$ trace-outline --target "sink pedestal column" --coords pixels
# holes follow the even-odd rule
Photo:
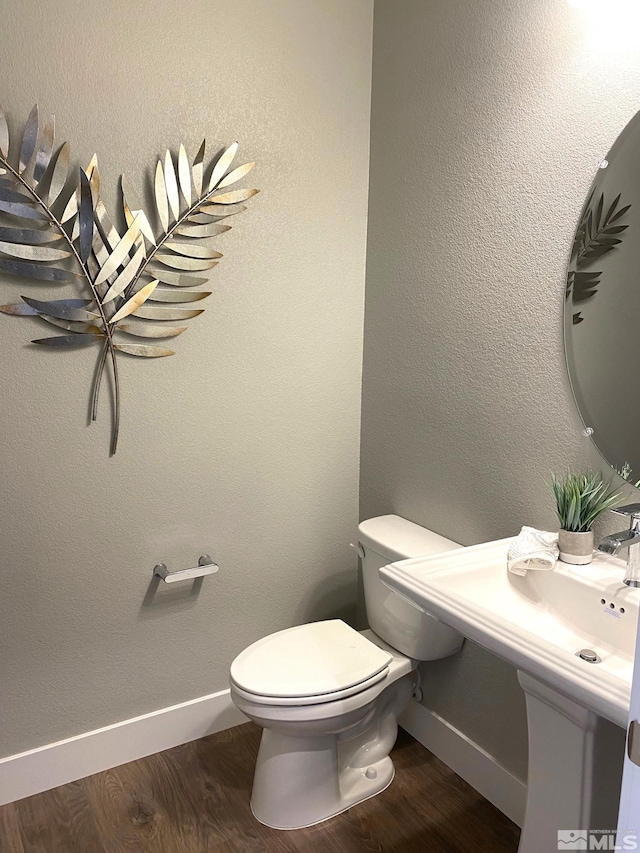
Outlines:
[[[518,853],[539,853],[558,850],[558,830],[574,831],[582,836],[587,829],[616,829],[624,744],[623,730],[525,673],[518,671],[518,679],[526,695],[529,744],[529,763],[526,813]]]

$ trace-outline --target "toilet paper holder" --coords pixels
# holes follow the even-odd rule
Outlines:
[[[158,577],[166,583],[173,583],[177,581],[194,579],[215,573],[219,570],[219,565],[215,563],[209,554],[200,556],[197,567],[169,571],[165,563],[157,564],[153,570],[153,576]]]

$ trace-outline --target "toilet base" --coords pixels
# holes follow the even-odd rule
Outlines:
[[[339,726],[335,720],[328,733],[300,736],[289,728],[264,728],[257,760],[251,802],[252,813],[260,822],[272,828],[284,830],[304,828],[322,822],[383,791],[394,779],[394,767],[389,754],[396,740],[398,714],[408,705],[413,689],[413,679],[408,675],[404,675],[387,687],[373,702],[362,708],[361,720],[347,726],[345,716]]]
[[[250,807],[257,820],[269,827],[281,830],[299,829],[323,822],[381,792],[391,784],[395,773],[392,759],[387,756],[365,767],[349,767],[339,770],[339,747],[335,736],[297,738],[264,729],[256,767]]]

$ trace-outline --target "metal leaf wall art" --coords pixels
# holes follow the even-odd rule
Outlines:
[[[41,124],[36,105],[26,121],[19,147],[10,142],[6,117],[0,108],[0,271],[49,286],[73,284],[82,286],[84,297],[44,300],[23,296],[21,303],[0,305],[0,311],[10,315],[35,316],[57,328],[57,334],[36,339],[32,343],[53,348],[98,347],[98,360],[91,400],[92,421],[97,418],[99,394],[107,364],[112,371],[114,392],[111,454],[117,449],[120,415],[120,389],[117,354],[154,359],[175,354],[162,343],[140,343],[139,339],[172,339],[188,329],[183,323],[203,313],[199,303],[212,292],[198,289],[208,281],[198,273],[213,269],[223,255],[201,241],[231,230],[226,219],[246,209],[243,203],[259,192],[255,189],[227,189],[242,179],[254,166],[254,162],[230,169],[239,145],[233,142],[216,160],[205,167],[205,140],[191,163],[182,144],[175,159],[169,151],[156,165],[154,185],[155,211],[151,220],[142,209],[130,209],[122,184],[123,234],[115,227],[101,199],[98,166],[95,155],[86,170],[70,171],[69,145],[65,142],[54,152],[54,117]]]
[[[595,191],[592,191],[587,200],[577,228],[572,248],[567,280],[566,299],[572,298],[573,306],[579,306],[594,296],[601,282],[602,272],[590,270],[590,265],[612,251],[622,243],[622,234],[629,226],[621,221],[631,207],[630,203],[620,207],[621,195],[619,193],[609,205],[605,204],[605,197],[602,192],[596,202]],[[581,310],[572,314],[572,325],[578,325],[584,321]]]

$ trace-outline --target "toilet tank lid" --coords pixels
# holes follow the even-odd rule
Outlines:
[[[365,549],[369,548],[391,562],[397,560],[430,555],[458,548],[460,545],[426,528],[393,514],[367,519],[358,526],[359,540]]]

